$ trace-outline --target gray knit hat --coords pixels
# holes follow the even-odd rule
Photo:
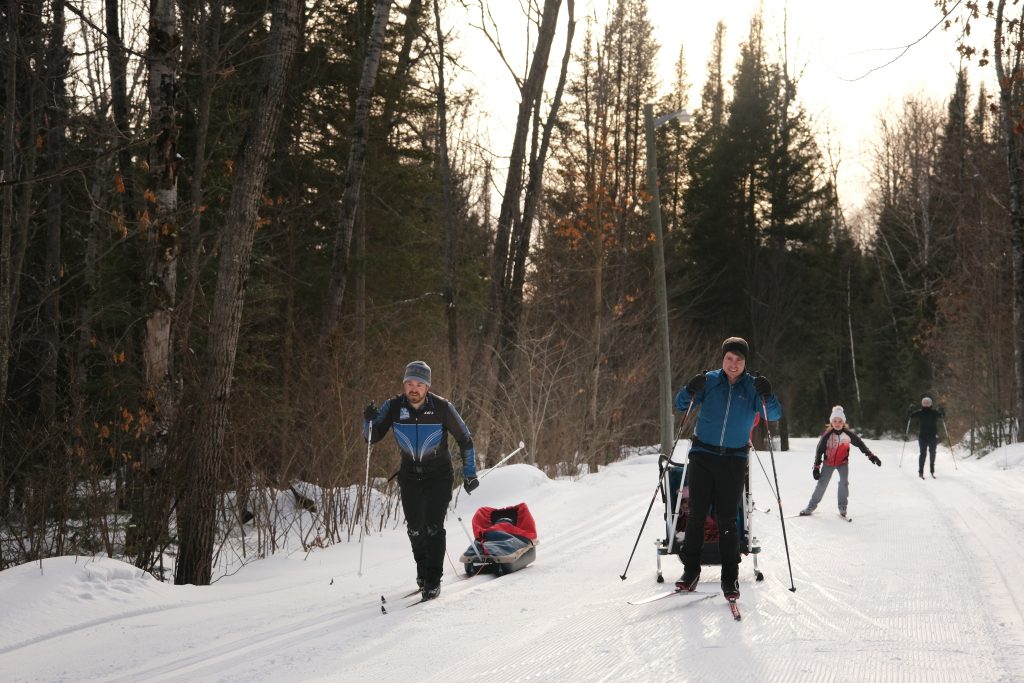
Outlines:
[[[431,383],[431,368],[424,361],[413,361],[407,365],[404,373],[403,382],[411,380],[419,381],[429,386]]]

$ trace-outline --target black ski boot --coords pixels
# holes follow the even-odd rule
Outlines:
[[[738,584],[738,580],[722,580],[721,584],[723,595],[728,601],[734,601],[739,598],[740,594]]]
[[[422,596],[423,600],[428,600],[433,599],[439,596],[441,588],[439,584],[430,583],[425,585],[422,592]]]
[[[694,571],[685,570],[680,579],[676,583],[676,590],[690,592],[695,590],[699,581],[700,574],[700,570],[698,569]]]

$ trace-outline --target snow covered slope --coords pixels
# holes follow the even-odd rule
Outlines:
[[[835,480],[814,517],[794,518],[810,497],[813,439],[796,439],[790,452],[775,454],[796,592],[791,592],[778,505],[770,489],[771,462],[767,452],[752,460],[751,483],[759,512],[753,513],[765,582],[755,584],[749,559],[741,565],[743,622],[734,621],[720,596],[687,606],[688,598],[672,598],[636,607],[626,602],[666,588],[655,582],[655,541],[659,537],[661,505],[657,500],[625,582],[619,579],[658,481],[655,456],[637,456],[575,481],[551,481],[530,465],[509,465],[489,474],[471,498],[462,493],[447,525],[449,555],[454,561],[469,544],[458,517],[467,525],[475,508],[527,502],[537,522],[540,543],[536,563],[510,576],[461,578],[461,567],[448,565],[440,599],[407,609],[397,596],[413,588],[414,569],[403,528],[365,538],[363,576],[358,576],[358,543],[255,562],[209,587],[163,585],[122,562],[98,558],[57,558],[0,572],[0,678],[6,681],[497,681],[622,681],[881,680],[1024,681],[1024,485],[1024,446],[1002,449],[981,460],[953,460],[948,448],[939,453],[938,479],[917,479],[915,443],[908,444],[900,469],[902,442],[867,442],[884,464],[874,468],[858,451],[851,454],[850,524],[836,514]],[[703,569],[704,589],[717,590],[718,566]],[[664,560],[667,582],[682,571],[676,558]],[[389,596],[386,615],[381,612],[380,595]]]

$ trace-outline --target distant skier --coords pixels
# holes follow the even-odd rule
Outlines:
[[[445,517],[451,497],[454,480],[451,456],[448,447],[448,433],[452,434],[460,446],[463,463],[463,487],[470,494],[478,485],[472,436],[464,421],[449,401],[428,391],[431,383],[431,369],[424,361],[412,361],[406,367],[403,379],[403,393],[385,401],[378,410],[373,401],[364,408],[363,436],[377,442],[391,429],[403,456],[398,478],[407,528],[417,568],[417,583],[425,600],[439,596],[446,546]],[[372,423],[372,434],[366,434],[367,423]]]
[[[927,455],[929,455],[930,475],[935,479],[935,466],[936,452],[939,439],[938,421],[945,416],[941,408],[933,407],[933,401],[930,397],[926,396],[921,399],[921,407],[917,409],[911,407],[908,411],[908,424],[910,419],[917,418],[919,427],[918,435],[919,451],[919,478],[924,479],[924,467]]]
[[[675,406],[679,411],[694,410],[701,407],[689,453],[688,476],[689,493],[688,514],[680,555],[685,571],[676,585],[682,590],[694,591],[700,576],[705,521],[712,502],[715,507],[721,557],[721,584],[724,597],[731,599],[739,597],[738,568],[740,557],[736,514],[740,501],[746,475],[750,434],[755,418],[765,405],[768,420],[779,420],[782,414],[781,406],[767,378],[750,374],[745,369],[749,348],[745,339],[731,336],[722,343],[722,369],[696,374],[676,395]]]
[[[838,508],[841,516],[847,517],[848,493],[849,489],[848,478],[848,459],[851,445],[856,446],[865,454],[871,463],[881,467],[881,460],[871,452],[860,437],[851,430],[846,420],[845,412],[842,406],[837,405],[832,409],[829,425],[821,436],[816,448],[812,476],[818,482],[807,506],[798,514],[805,516],[813,514],[824,495],[833,473],[839,471]]]

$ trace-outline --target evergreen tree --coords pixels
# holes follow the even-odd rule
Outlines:
[[[776,373],[782,397],[817,393],[818,378],[803,371],[805,364],[796,360],[820,355],[815,333],[829,313],[829,283],[839,279],[827,269],[836,199],[806,115],[797,98],[797,85],[782,67],[767,60],[760,17],[754,17],[732,81],[732,99],[726,102],[720,75],[724,27],[719,27],[700,110],[695,118],[695,138],[687,161],[692,181],[685,193],[684,231],[676,237],[676,264],[672,271],[674,301],[709,343],[735,333],[749,337],[754,351],[748,366],[765,373]]]

